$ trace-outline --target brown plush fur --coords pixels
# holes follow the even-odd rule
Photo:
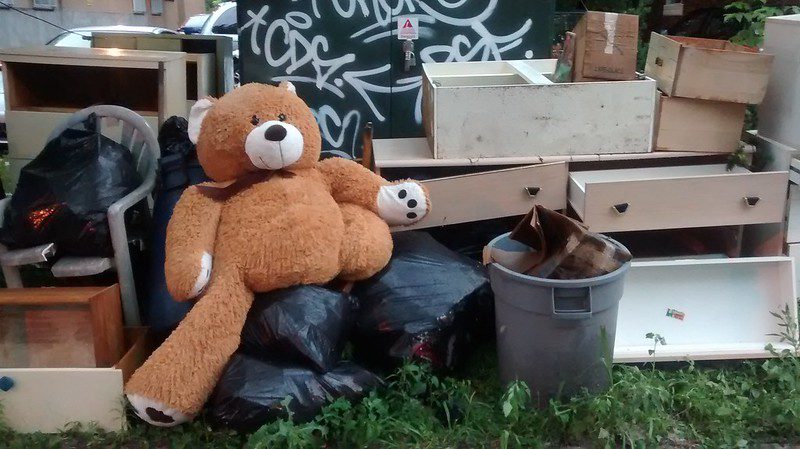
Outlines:
[[[176,330],[131,378],[126,387],[126,393],[147,397],[190,416],[196,415],[204,404],[230,356],[238,347],[241,329],[253,299],[253,292],[263,292],[299,284],[323,284],[337,277],[352,280],[369,278],[385,266],[391,256],[392,242],[388,226],[378,215],[377,197],[380,188],[388,182],[354,162],[337,158],[318,162],[321,145],[320,132],[311,111],[296,95],[282,87],[249,84],[235,90],[215,102],[203,121],[197,145],[200,161],[207,174],[218,183],[248,179],[256,169],[243,151],[245,139],[254,126],[251,122],[253,114],[265,121],[284,113],[287,121],[302,131],[305,144],[301,159],[291,166],[253,181],[231,185],[211,184],[189,188],[177,204],[168,228],[165,268],[169,290],[176,300],[187,300],[199,274],[202,254],[206,252],[213,256],[212,276],[205,292]]]

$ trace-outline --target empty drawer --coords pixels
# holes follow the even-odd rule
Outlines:
[[[566,191],[568,176],[567,165],[563,162],[529,166],[435,179],[423,181],[430,195],[432,210],[424,219],[412,226],[400,228],[400,230],[424,228],[526,214],[534,205],[539,204],[554,210],[566,209]]]
[[[738,166],[729,172],[724,164],[690,166],[647,168],[579,172],[570,173],[569,201],[578,215],[591,230],[598,232],[648,230],[779,222],[783,221],[789,172],[768,172],[754,173]]]

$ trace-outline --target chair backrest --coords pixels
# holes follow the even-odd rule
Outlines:
[[[121,106],[111,105],[96,105],[77,111],[64,121],[55,127],[48,138],[48,142],[57,137],[67,129],[86,120],[92,114],[96,114],[98,121],[98,132],[103,133],[102,127],[103,119],[109,119],[118,120],[121,124],[121,134],[118,142],[131,151],[134,158],[136,169],[142,180],[142,185],[149,185],[155,183],[157,163],[160,154],[160,150],[156,134],[143,117],[131,110]]]

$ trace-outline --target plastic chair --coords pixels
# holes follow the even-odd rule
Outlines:
[[[117,273],[125,322],[127,326],[139,326],[141,322],[124,218],[126,211],[146,198],[148,205],[152,209],[152,193],[156,183],[157,162],[160,152],[159,146],[155,132],[140,115],[124,107],[111,105],[97,105],[78,111],[54,129],[48,138],[48,142],[58,136],[67,129],[85,120],[92,114],[96,114],[98,130],[101,134],[103,119],[119,120],[122,126],[120,143],[132,152],[136,169],[142,180],[141,185],[127,195],[110,206],[107,213],[112,246],[114,251],[113,259],[97,257],[62,257],[52,267],[53,275],[57,277],[76,277],[94,275],[113,268]],[[9,250],[0,244],[0,265],[8,288],[23,288],[19,270],[19,266],[45,262],[58,255],[56,245],[52,243],[32,248]],[[11,198],[0,199],[0,227]]]

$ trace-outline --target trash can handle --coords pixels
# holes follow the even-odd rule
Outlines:
[[[558,319],[571,320],[581,320],[591,318],[592,314],[592,287],[577,288],[556,288],[552,289],[553,316]],[[581,308],[562,308],[565,302],[576,299],[584,302],[585,306]],[[567,292],[571,293],[565,295]]]

